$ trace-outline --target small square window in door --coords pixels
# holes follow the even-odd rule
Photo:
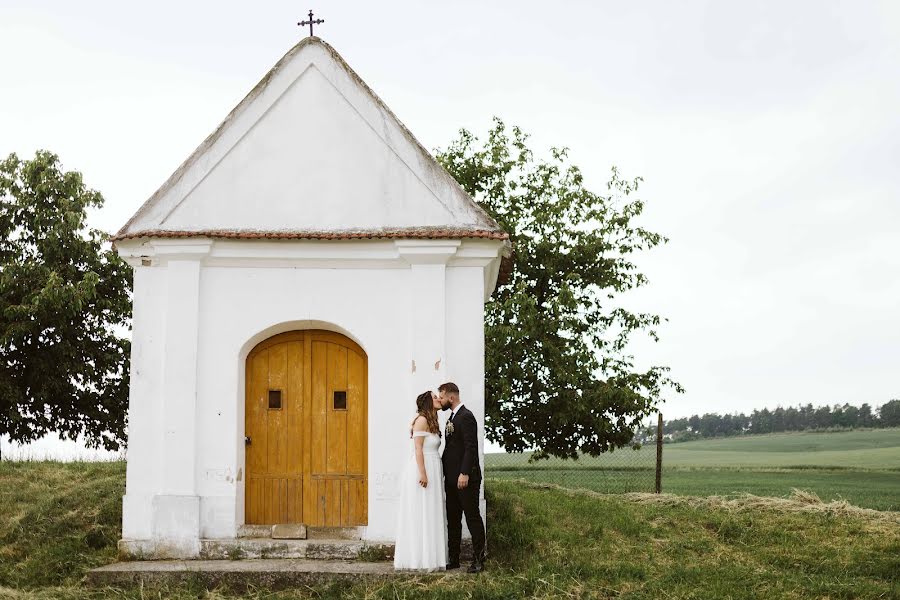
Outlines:
[[[347,391],[334,391],[333,400],[333,410],[347,410]]]
[[[268,409],[282,409],[282,390],[268,390]]]

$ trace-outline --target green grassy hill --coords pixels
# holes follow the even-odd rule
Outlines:
[[[900,447],[900,428],[827,432],[819,432],[815,431],[779,433],[707,439],[668,445],[672,448],[694,451],[740,451],[763,452],[799,452],[850,451]]]
[[[478,577],[433,576],[298,589],[284,592],[254,591],[244,597],[275,599],[300,598],[508,598],[537,597],[650,599],[655,598],[900,598],[900,515],[818,503],[808,498],[780,501],[749,499],[727,502],[663,495],[605,496],[536,487],[514,482],[491,482],[488,488],[488,573]],[[56,598],[230,598],[227,589],[213,592],[185,587],[88,590],[79,584],[88,568],[113,560],[119,531],[120,500],[124,479],[123,463],[79,464],[1,462],[0,467],[0,581],[0,597],[28,600]]]
[[[121,533],[121,497],[124,492],[125,464],[121,462],[105,463],[10,462],[3,460],[0,464],[0,580],[0,586],[57,586],[77,583],[87,569],[115,561],[116,545]],[[0,598],[4,597],[0,588]]]
[[[812,491],[827,500],[845,499],[857,505],[884,510],[900,510],[900,428],[838,432],[804,432],[723,438],[664,445],[663,489],[674,493],[700,495],[747,493],[784,496],[796,488]],[[585,457],[577,461],[551,460],[529,464],[527,455],[486,455],[486,472],[489,477],[504,479],[524,479],[605,491],[646,491],[652,489],[656,447],[644,447],[638,450],[622,449],[598,458]]]
[[[814,432],[785,433],[714,439],[666,445],[664,451],[666,465],[688,467],[707,466],[762,467],[808,466],[823,467],[846,467],[858,469],[900,469],[900,429],[883,429],[824,433]]]
[[[860,469],[900,469],[900,428],[835,432],[803,432],[757,435],[702,440],[664,445],[664,467],[796,467],[805,466],[828,467],[848,467]],[[530,466],[546,468],[649,467],[655,465],[656,446],[645,446],[637,450],[620,449],[601,457],[584,457],[576,461],[551,459],[532,465],[528,465],[529,453],[518,455],[490,454],[486,456],[486,468],[519,468]]]

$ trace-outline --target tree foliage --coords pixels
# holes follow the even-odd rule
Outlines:
[[[795,407],[783,407],[756,409],[749,415],[708,413],[664,422],[663,432],[673,441],[689,441],[695,439],[743,435],[829,429],[845,429],[900,426],[900,400],[891,400],[874,410],[867,402],[858,407],[849,404],[815,407],[811,404]],[[654,437],[656,428],[651,428]]]
[[[508,128],[497,118],[483,143],[466,129],[438,157],[440,162],[512,238],[514,267],[508,280],[498,287],[486,309],[486,436],[510,451],[535,450],[535,458],[554,456],[575,458],[579,453],[596,454],[629,444],[642,418],[654,410],[667,386],[681,392],[680,386],[667,376],[668,367],[654,366],[644,370],[636,369],[634,357],[627,352],[628,341],[633,333],[643,331],[655,340],[660,316],[633,312],[621,305],[620,294],[647,283],[630,256],[664,243],[666,239],[635,224],[645,205],[634,197],[641,179],[624,180],[615,168],[603,194],[587,189],[581,170],[568,161],[566,149],[552,148],[546,160],[537,158],[527,146],[528,136],[518,128]]]
[[[20,160],[14,153],[0,163],[0,395],[0,432],[19,442],[32,441],[53,430],[70,440],[83,434],[88,444],[115,450],[124,439],[128,392],[128,366],[130,341],[115,334],[130,323],[130,269],[110,247],[105,233],[86,227],[87,209],[101,207],[104,201],[99,193],[86,187],[79,172],[64,172],[56,155],[40,150],[32,160]]]
[[[900,400],[896,399],[893,399],[880,407],[879,414],[880,423],[885,427],[900,427]]]

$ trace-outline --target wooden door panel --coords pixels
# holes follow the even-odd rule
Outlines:
[[[330,479],[326,481],[326,513],[325,517],[326,521],[326,526],[335,527],[340,526],[340,481],[335,479]]]
[[[308,525],[316,525],[319,521],[318,513],[319,507],[319,496],[318,481],[312,479],[311,474],[305,473],[303,480],[304,484],[303,509],[303,514],[305,518],[304,522]]]
[[[268,372],[268,385],[266,397],[267,437],[267,470],[269,474],[287,475],[290,471],[287,458],[288,435],[286,414],[290,409],[287,405],[287,351],[289,343],[272,346],[268,350],[269,357]],[[274,409],[268,406],[270,390],[280,392],[280,408]]]
[[[351,520],[350,517],[350,480],[340,480],[341,490],[341,507],[340,520],[342,524],[349,524]]]
[[[286,391],[286,396],[283,400],[287,409],[286,418],[286,434],[289,441],[286,454],[286,463],[289,467],[289,471],[296,476],[294,485],[302,485],[302,474],[305,470],[303,459],[303,451],[306,440],[306,434],[303,429],[304,411],[305,407],[303,383],[304,379],[304,358],[305,350],[303,340],[287,344],[287,374],[285,383]],[[296,519],[289,522],[301,522]],[[298,517],[303,516],[301,510]]]
[[[286,520],[282,523],[303,523],[302,503],[303,497],[302,493],[303,483],[302,478],[292,478],[287,480],[287,495]]]
[[[318,497],[315,518],[316,519],[313,525],[325,526],[326,522],[326,510],[327,506],[326,499],[327,481],[323,480],[316,480]]]
[[[326,463],[327,472],[331,474],[346,474],[347,425],[347,409],[335,409],[335,392],[347,392],[347,348],[333,344],[327,344],[327,360],[326,413],[327,430],[326,437],[327,458]]]
[[[367,524],[367,389],[367,361],[362,349],[347,338],[331,332],[307,331],[282,334],[261,342],[248,356],[246,363],[246,433],[253,441],[246,449],[245,523],[303,523],[312,526],[353,526]],[[280,408],[270,407],[269,390],[280,390]],[[335,406],[335,392],[346,392],[346,407]]]
[[[327,429],[326,413],[327,379],[327,343],[312,341],[311,385],[312,389],[311,402],[311,473],[321,473],[326,470],[327,448],[327,441],[326,437]]]
[[[348,473],[364,474],[366,465],[366,417],[365,394],[365,359],[356,352],[350,351],[348,355],[347,412],[347,461],[346,468]]]
[[[356,495],[356,490],[357,482],[352,480],[348,481],[347,500],[347,522],[353,524],[357,523],[357,511],[358,509]]]
[[[248,473],[263,473],[267,472],[266,439],[267,430],[266,413],[266,402],[268,367],[268,351],[263,351],[249,360],[248,392],[246,422],[246,435],[250,437],[252,447],[248,448],[247,459],[247,466]]]

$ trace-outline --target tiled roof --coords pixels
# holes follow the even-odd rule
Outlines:
[[[268,239],[277,240],[347,240],[380,239],[485,239],[503,241],[504,249],[501,253],[501,262],[498,277],[498,286],[508,282],[513,268],[512,247],[507,232],[492,230],[435,228],[421,227],[402,229],[358,231],[347,230],[341,231],[266,231],[232,230],[182,231],[170,230],[153,230],[139,231],[113,237],[112,241],[143,238],[202,238],[258,240]]]
[[[509,235],[502,231],[494,230],[451,228],[418,227],[410,228],[367,230],[306,231],[300,230],[268,231],[242,230],[200,230],[196,231],[162,230],[149,230],[121,233],[112,238],[113,241],[141,238],[198,238],[258,240],[263,239],[286,240],[349,240],[372,239],[479,239],[508,240]]]

